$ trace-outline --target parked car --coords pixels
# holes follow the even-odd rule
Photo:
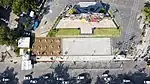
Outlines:
[[[24,80],[28,80],[32,79],[32,75],[25,75]]]
[[[89,73],[82,73],[83,74],[79,74],[77,77],[77,83],[88,84],[92,83],[91,82],[91,77]]]
[[[123,83],[126,84],[131,84],[131,81],[128,79],[123,79]]]
[[[69,81],[65,80],[66,81],[62,81],[62,84],[69,84]]]
[[[34,79],[30,79],[30,84],[38,84],[38,80],[40,79],[36,78],[32,78]]]
[[[41,76],[43,79],[49,79],[53,76],[52,75],[51,73],[48,73]]]
[[[144,84],[150,84],[150,77],[146,77],[144,80]]]
[[[2,80],[2,82],[9,82],[10,80],[10,78],[8,77],[3,77]]]
[[[63,81],[65,79],[61,77],[57,77],[56,80],[61,81]]]

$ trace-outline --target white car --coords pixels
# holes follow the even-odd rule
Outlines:
[[[80,80],[84,79],[84,76],[78,76],[77,79]]]
[[[37,84],[38,82],[38,78],[33,78],[35,79],[30,79],[30,83],[33,84]]]
[[[69,84],[69,81],[62,81],[62,84]]]
[[[102,77],[108,77],[108,74],[103,74]]]
[[[61,81],[65,79],[61,78],[58,78],[57,76],[56,80],[60,80]]]
[[[7,77],[6,77],[2,78],[3,83],[4,82],[7,82],[11,80]]]
[[[130,83],[131,81],[127,79],[123,79],[123,82],[126,83]]]

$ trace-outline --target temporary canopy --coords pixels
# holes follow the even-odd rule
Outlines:
[[[18,43],[18,47],[21,48],[29,48],[30,46],[30,37],[23,37],[19,39]]]

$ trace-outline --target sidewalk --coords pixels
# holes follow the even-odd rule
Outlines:
[[[46,3],[45,2],[45,7],[50,7],[47,9],[49,9],[47,14],[45,14],[41,21],[41,24],[40,22],[39,26],[35,31],[35,36],[38,37],[46,37],[48,33],[50,30],[50,29],[54,23],[55,20],[65,7],[67,5],[68,1],[69,0],[62,0],[64,1],[60,0],[54,0],[54,1]]]
[[[149,47],[150,41],[150,28],[145,29],[147,30],[145,38],[144,36],[143,39],[141,40],[143,40],[141,45],[140,43],[137,47],[137,51],[138,49],[137,55],[134,57],[138,57],[141,56],[145,54],[147,50],[148,45]]]
[[[36,60],[40,62],[45,62],[60,61],[103,61],[118,60],[132,60],[130,59],[122,57],[124,56],[120,56],[118,55],[117,57],[112,55],[113,56],[58,56],[60,57],[52,56],[41,56],[37,57],[37,59]],[[116,57],[115,59],[113,58]]]

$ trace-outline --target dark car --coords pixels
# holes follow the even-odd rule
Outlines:
[[[91,77],[89,73],[82,73],[83,74],[79,74],[77,77],[77,83],[82,84],[90,84],[91,82]]]
[[[128,75],[124,75],[123,78],[122,83],[125,84],[132,84],[131,77],[132,79],[132,77]]]
[[[25,75],[24,80],[28,80],[32,79],[32,75],[28,74],[30,75]]]
[[[132,84],[130,79],[124,78],[123,80],[123,84]]]

